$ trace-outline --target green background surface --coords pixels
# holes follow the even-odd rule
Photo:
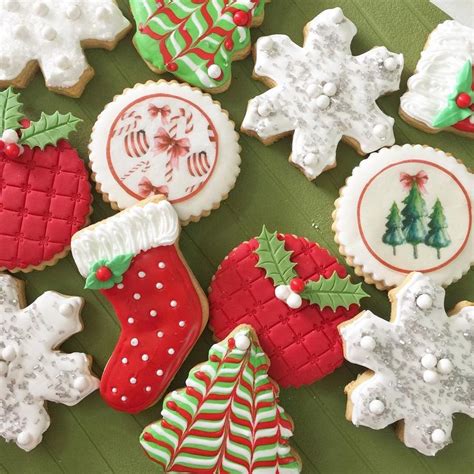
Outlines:
[[[219,209],[200,222],[188,225],[181,234],[181,248],[202,286],[206,289],[219,263],[235,245],[259,233],[263,222],[270,228],[308,237],[338,254],[331,229],[331,214],[338,191],[361,158],[348,146],[341,144],[338,149],[337,167],[311,182],[287,162],[291,149],[291,139],[287,138],[269,147],[250,137],[242,136],[242,170],[235,188]],[[318,383],[296,390],[282,390],[281,403],[294,420],[296,428],[293,443],[303,458],[303,473],[473,473],[474,422],[465,415],[455,415],[454,442],[434,458],[426,457],[400,443],[391,427],[379,431],[355,427],[344,419],[346,398],[342,388],[363,369],[347,364]],[[447,133],[428,135],[403,122],[398,116],[399,96],[406,88],[406,81],[413,72],[427,36],[447,16],[425,0],[274,0],[267,6],[265,24],[252,32],[252,37],[285,32],[297,43],[301,43],[303,26],[323,9],[341,6],[346,16],[357,25],[358,33],[352,44],[353,54],[360,54],[375,46],[384,45],[393,52],[402,52],[406,57],[400,92],[379,100],[382,110],[396,119],[395,132],[397,143],[421,143],[441,148],[474,167],[473,141]],[[25,453],[13,444],[0,443],[0,473],[117,473],[158,472],[158,466],[147,460],[137,442],[143,426],[160,417],[161,403],[136,416],[116,412],[107,406],[96,392],[74,408],[49,403],[48,408],[52,421],[41,445],[30,453]],[[125,88],[157,77],[144,64],[132,46],[130,33],[113,52],[89,50],[86,55],[97,73],[79,100],[56,95],[47,91],[40,73],[22,94],[28,116],[36,118],[42,112],[71,112],[85,121],[72,140],[86,160],[90,130],[102,108]],[[94,372],[101,374],[119,334],[119,325],[109,303],[97,292],[83,290],[83,280],[77,271],[72,258],[68,256],[51,269],[19,276],[27,282],[27,296],[29,302],[48,289],[86,298],[83,314],[85,330],[64,343],[63,350],[87,352],[94,357]],[[267,89],[264,85],[251,79],[253,60],[248,58],[233,65],[233,85],[226,93],[216,96],[239,127],[249,100]],[[183,386],[188,370],[197,363],[207,359],[207,352],[212,341],[211,334],[206,330],[169,389]],[[474,274],[472,270],[463,279],[447,288],[446,307],[451,308],[459,300],[474,299]],[[372,298],[362,305],[387,319],[389,311],[386,294],[365,285]],[[114,213],[96,194],[92,219],[97,221]],[[122,0],[118,3],[130,19],[127,2]]]

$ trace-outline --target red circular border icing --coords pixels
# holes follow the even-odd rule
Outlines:
[[[187,103],[199,111],[206,119],[209,125],[212,129],[216,138],[216,156],[211,170],[206,180],[200,184],[200,186],[191,193],[181,198],[168,201],[173,204],[183,202],[190,199],[202,190],[207,184],[214,172],[216,164],[219,158],[219,137],[214,124],[206,112],[199,106],[187,99],[172,94],[160,93],[154,93],[139,98],[130,103],[119,112],[112,123],[108,132],[106,151],[107,162],[110,170],[117,184],[129,195],[138,200],[142,200],[143,197],[133,192],[127,187],[123,183],[116,173],[111,159],[110,146],[113,131],[121,117],[134,105],[149,99],[160,97],[167,97],[182,101]]]
[[[429,273],[443,268],[457,258],[464,249],[468,241],[472,226],[472,213],[470,200],[467,192],[461,183],[454,174],[437,164],[423,160],[413,159],[411,160],[404,160],[387,166],[374,175],[365,185],[360,195],[357,205],[357,223],[360,234],[365,246],[373,257],[383,265],[395,271],[407,274],[415,270],[410,270],[402,269],[390,264],[379,257],[370,246],[364,233],[361,221],[360,212],[361,204],[364,196],[368,188],[374,180],[386,170],[406,163],[421,163],[436,168],[445,173],[452,178],[459,187],[464,195],[466,199],[469,212],[469,222],[467,234],[459,250],[449,259],[437,266],[426,269],[417,269],[417,271],[424,273]]]

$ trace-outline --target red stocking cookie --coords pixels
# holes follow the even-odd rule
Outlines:
[[[270,374],[282,387],[299,386],[312,383],[330,373],[342,363],[343,358],[341,342],[337,330],[338,324],[356,315],[359,310],[358,301],[366,295],[359,285],[350,282],[342,265],[324,249],[306,239],[287,234],[270,233],[264,228],[260,236],[238,246],[224,260],[214,277],[210,289],[210,323],[217,339],[224,338],[237,324],[250,324],[254,326],[264,349],[272,363]]]
[[[171,205],[161,196],[155,196],[104,221],[83,230],[74,236],[72,247],[73,256],[81,274],[86,278],[86,288],[99,289],[114,307],[123,330],[116,347],[105,369],[101,382],[101,393],[106,402],[115,409],[131,413],[139,412],[152,405],[161,397],[206,325],[208,312],[205,296],[184,260],[177,246],[180,227],[176,213]]]
[[[24,118],[19,96],[10,88],[0,93],[0,270],[21,271],[41,270],[47,265],[51,265],[66,254],[70,245],[71,236],[87,223],[91,208],[92,198],[85,165],[71,145],[63,139],[74,130],[80,120],[70,114],[62,115],[57,112],[52,115],[42,114],[39,120],[30,122]]]

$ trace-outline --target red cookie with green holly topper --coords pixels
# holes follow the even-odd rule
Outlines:
[[[263,347],[271,361],[270,375],[283,387],[296,387],[312,383],[334,371],[343,361],[342,345],[337,329],[338,324],[355,316],[359,311],[358,301],[367,295],[362,289],[360,284],[353,284],[346,275],[346,271],[328,251],[307,239],[288,234],[271,233],[264,227],[260,236],[237,246],[224,260],[213,278],[209,291],[210,315],[210,325],[217,339],[224,338],[237,324],[251,324],[255,329]]]
[[[52,115],[42,114],[38,121],[25,120],[19,96],[10,88],[0,92],[0,271],[7,270],[12,272],[38,270],[54,264],[68,252],[72,235],[87,223],[91,211],[92,197],[86,167],[76,151],[65,139],[76,127],[80,120],[70,114],[62,115],[57,112]]]
[[[72,239],[72,254],[79,271],[86,279],[86,288],[99,290],[111,303],[118,317],[122,330],[114,351],[103,373],[100,387],[101,395],[108,404],[118,410],[134,414],[149,407],[161,397],[202,332],[207,322],[208,314],[207,299],[180,252],[178,246],[180,227],[178,217],[172,205],[163,196],[159,195],[143,201],[105,220],[80,231]]]

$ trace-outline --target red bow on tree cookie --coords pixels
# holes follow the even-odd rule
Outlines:
[[[416,184],[420,191],[424,193],[427,191],[424,186],[428,180],[428,176],[425,171],[420,171],[415,175],[411,175],[404,172],[400,173],[400,181],[405,189],[408,190],[415,184]]]
[[[144,176],[141,179],[138,185],[140,197],[141,196],[145,198],[151,195],[155,195],[162,194],[167,196],[169,192],[169,188],[165,185],[159,186],[154,186],[148,178]]]
[[[169,123],[168,118],[171,113],[171,108],[167,105],[160,107],[151,104],[148,109],[149,114],[153,117],[156,117],[161,116],[161,119],[164,125]]]
[[[169,133],[163,128],[159,128],[155,137],[155,145],[158,152],[166,152],[170,158],[172,168],[177,170],[179,162],[179,158],[189,153],[190,147],[190,142],[188,138],[175,139],[175,137],[171,137]]]

